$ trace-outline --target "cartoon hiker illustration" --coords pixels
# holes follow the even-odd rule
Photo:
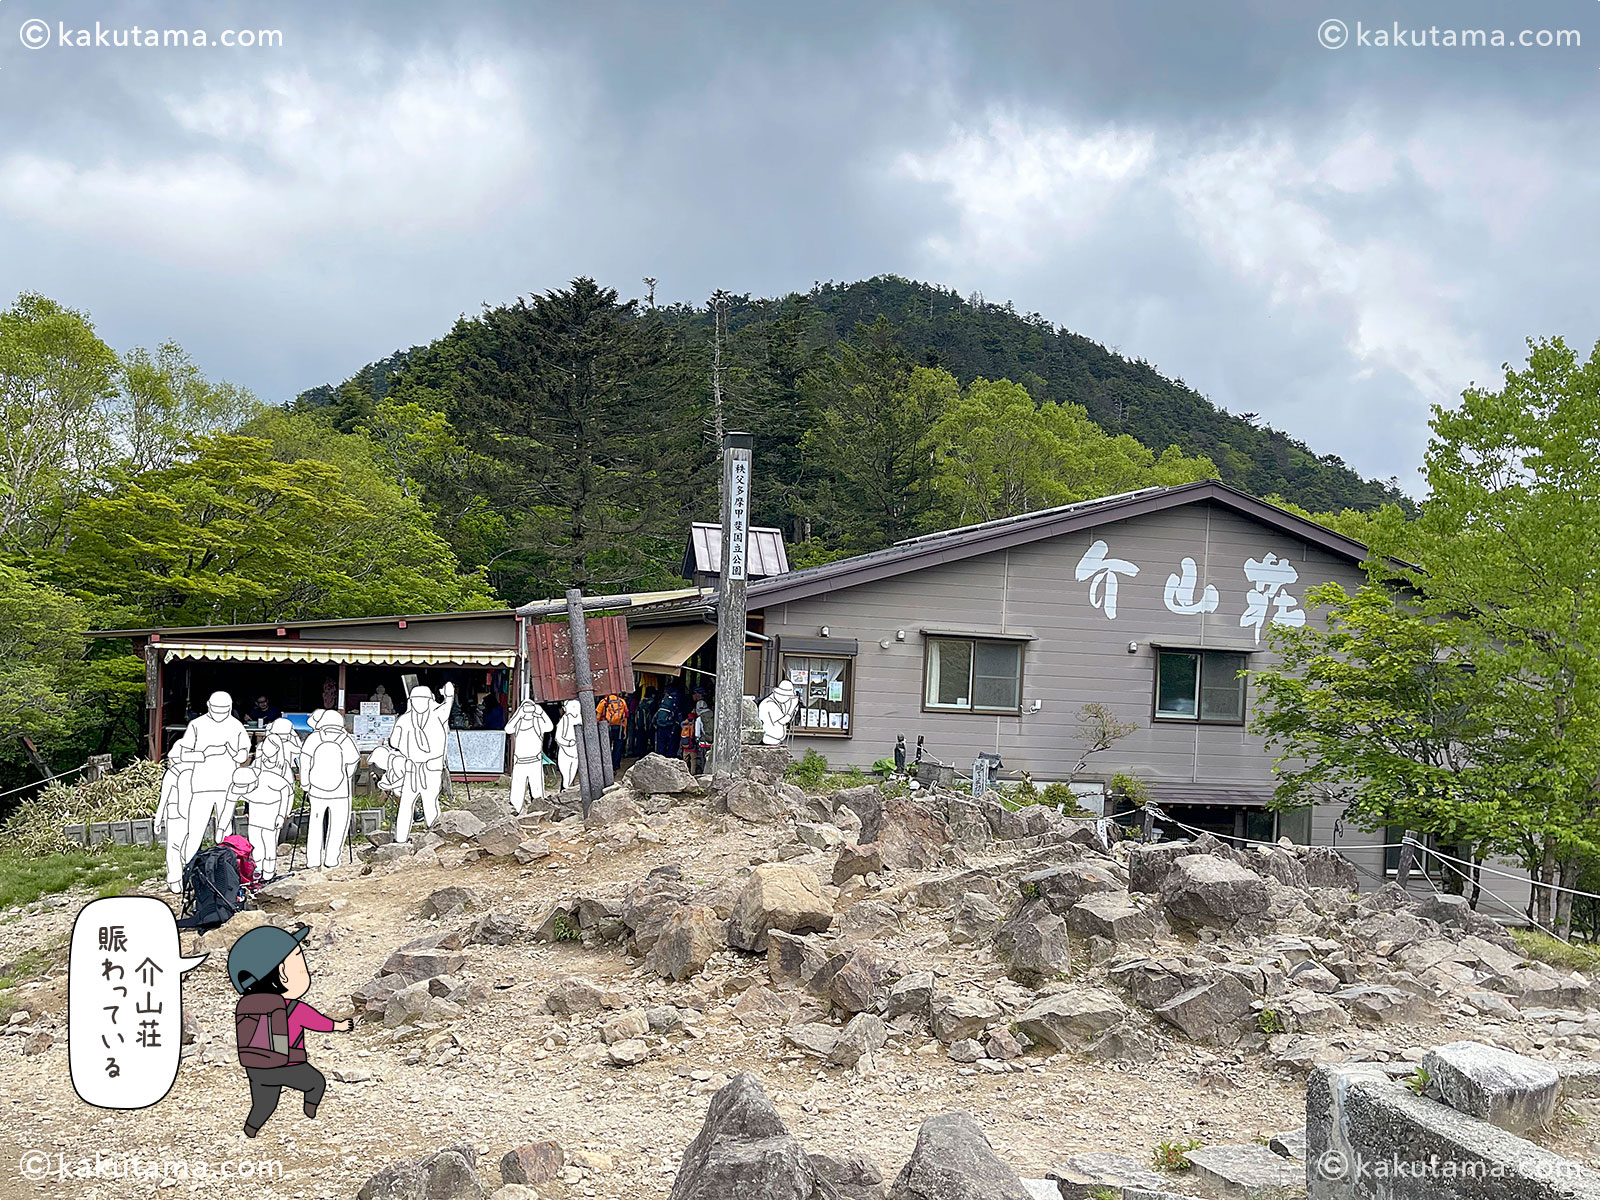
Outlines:
[[[521,815],[525,799],[540,800],[544,795],[543,738],[553,727],[553,722],[543,707],[528,698],[523,701],[506,726],[506,732],[513,736],[513,768],[511,778],[510,802],[513,813]]]
[[[183,856],[187,827],[186,813],[180,801],[182,768],[170,760],[163,773],[156,810],[154,815],[156,835],[164,839],[166,850],[166,881],[170,892],[181,895],[183,870],[186,861]]]
[[[301,784],[309,799],[310,823],[307,839],[307,861],[311,869],[341,864],[350,821],[352,780],[359,760],[359,751],[352,736],[345,727],[343,715],[335,709],[323,709],[313,714],[313,730],[301,748],[299,767]]]
[[[799,710],[799,695],[793,683],[787,679],[782,679],[757,708],[763,732],[763,744],[771,746],[782,745],[787,736],[789,727]]]
[[[306,1060],[305,1031],[347,1032],[353,1027],[350,1020],[333,1021],[302,1000],[312,982],[301,945],[310,931],[304,924],[290,931],[264,925],[247,931],[231,946],[227,967],[234,987],[241,997],[236,1008],[237,1055],[249,1081],[251,1105],[242,1130],[253,1139],[276,1109],[283,1087],[303,1092],[303,1110],[308,1119],[315,1117],[326,1087],[325,1076]]]
[[[578,768],[578,739],[581,734],[581,706],[577,700],[566,700],[562,706],[562,716],[554,731],[557,750],[557,764],[561,777],[563,789],[571,789],[575,784]]]
[[[170,753],[179,773],[177,801],[182,829],[181,865],[188,863],[199,849],[213,815],[219,820],[217,837],[226,837],[232,830],[220,824],[233,805],[229,795],[234,770],[248,759],[251,747],[249,733],[233,714],[230,694],[219,691],[209,695],[206,712],[192,720]],[[169,821],[169,839],[173,828]]]
[[[249,796],[247,820],[253,858],[260,878],[265,882],[275,877],[278,835],[293,803],[293,781],[301,750],[301,744],[288,719],[279,717],[270,724],[268,734],[257,749],[254,764],[258,770],[257,784]]]
[[[438,798],[446,762],[446,740],[455,694],[454,683],[446,682],[442,689],[443,703],[436,703],[431,690],[425,685],[417,685],[409,693],[407,710],[396,721],[387,744],[403,762],[404,779],[400,791],[400,809],[395,831],[395,842],[408,842],[415,802],[421,800],[424,826],[431,827],[438,818]]]

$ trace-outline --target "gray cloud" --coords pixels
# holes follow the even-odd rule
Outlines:
[[[818,5],[795,6],[79,3],[19,0],[0,11],[0,99],[31,117],[0,128],[0,279],[88,309],[114,345],[180,339],[210,371],[278,399],[442,332],[455,315],[591,273],[631,294],[649,273],[665,299],[700,301],[715,287],[766,294],[893,271],[1009,300],[1180,377],[1234,411],[1249,410],[1366,472],[1414,481],[1429,406],[1494,375],[1532,333],[1594,342],[1600,6],[1591,2],[1238,4]],[[17,28],[31,16],[76,26],[282,29],[282,48],[254,50],[23,49]],[[1374,29],[1567,27],[1582,32],[1583,49],[1320,48],[1316,27],[1328,16]]]

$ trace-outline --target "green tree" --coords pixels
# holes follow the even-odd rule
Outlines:
[[[359,473],[361,439],[342,437],[323,426],[316,457],[275,458],[275,442],[264,437],[218,435],[196,442],[192,459],[124,479],[107,494],[83,501],[69,517],[67,542],[53,565],[60,583],[84,598],[99,598],[113,620],[183,625],[474,608],[494,603],[480,578],[463,572],[446,544],[433,532],[426,513],[370,467]],[[290,422],[288,413],[271,414],[269,422]],[[310,430],[279,430],[311,437]]]
[[[808,389],[819,416],[816,425],[803,437],[802,448],[808,476],[813,482],[812,505],[832,544],[855,550],[870,550],[925,531],[934,496],[932,485],[931,426],[941,404],[951,398],[941,372],[913,372],[887,319],[880,317],[870,325],[859,326],[854,337],[808,377]]]
[[[1540,882],[1572,888],[1600,851],[1600,602],[1600,562],[1591,545],[1600,521],[1600,345],[1583,361],[1559,339],[1531,342],[1527,368],[1507,371],[1503,388],[1469,388],[1458,408],[1435,407],[1425,471],[1430,492],[1415,522],[1401,522],[1392,513],[1372,522],[1370,573],[1379,584],[1406,598],[1410,612],[1390,618],[1379,600],[1345,603],[1330,595],[1333,615],[1355,639],[1325,654],[1312,627],[1277,635],[1288,664],[1282,679],[1267,671],[1256,676],[1272,710],[1265,720],[1269,733],[1316,755],[1312,769],[1333,772],[1378,814],[1385,789],[1398,822],[1513,849]],[[1449,710],[1462,709],[1443,744],[1462,746],[1445,762],[1425,754],[1417,736],[1437,727],[1438,715],[1428,702],[1443,673]],[[1571,895],[1536,887],[1538,921],[1565,934],[1571,925]],[[1334,725],[1318,734],[1314,701],[1365,720],[1347,725],[1348,746],[1335,745]],[[1353,655],[1360,671],[1343,671],[1334,660]],[[1470,664],[1472,672],[1451,675],[1444,664]],[[1329,690],[1323,700],[1303,687],[1319,682]],[[1360,784],[1361,771],[1376,772],[1376,783]]]
[[[491,504],[504,520],[505,544],[494,556],[495,579],[501,589],[522,600],[574,585],[600,592],[672,582],[693,502],[709,480],[712,457],[703,436],[703,383],[685,361],[684,347],[653,309],[645,313],[587,277],[565,288],[487,312],[462,336],[464,381],[452,416],[471,450],[496,464],[484,483]]]
[[[1048,402],[1037,405],[1031,392],[1015,382],[977,379],[961,393],[953,376],[939,370],[940,413],[932,430],[937,463],[934,486],[941,500],[941,517],[950,524],[983,522],[1043,508],[1151,486],[1166,486],[1218,476],[1210,459],[1189,457],[1173,446],[1158,456],[1128,435],[1110,436],[1094,423],[1081,406]]]
[[[208,381],[186,352],[178,344],[168,341],[152,352],[136,347],[121,358],[119,394],[113,404],[115,426],[127,469],[137,472],[166,468],[183,456],[194,439],[237,429],[261,409],[258,401],[246,390],[235,385]]]
[[[1507,710],[1500,660],[1477,661],[1471,628],[1459,621],[1430,619],[1382,585],[1367,585],[1351,596],[1336,582],[1308,590],[1305,604],[1326,616],[1325,629],[1314,622],[1300,628],[1272,627],[1268,639],[1281,658],[1272,668],[1250,673],[1258,698],[1252,725],[1278,754],[1276,804],[1281,810],[1337,800],[1357,827],[1375,831],[1394,826],[1432,835],[1459,856],[1478,864],[1492,851],[1519,851],[1518,831],[1527,797],[1519,792],[1519,763],[1501,732],[1514,715]]]
[[[117,392],[118,363],[116,355],[95,333],[87,317],[36,293],[25,293],[0,316],[0,545],[23,551],[53,536],[65,511],[91,486],[115,454],[108,409]]]

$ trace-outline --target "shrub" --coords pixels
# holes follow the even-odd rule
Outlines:
[[[829,771],[828,763],[825,757],[813,749],[808,749],[800,762],[790,763],[785,772],[786,778],[808,790],[814,790],[820,787]]]
[[[1431,1074],[1425,1067],[1418,1065],[1412,1074],[1405,1081],[1405,1086],[1415,1094],[1421,1096],[1425,1095],[1431,1080]]]
[[[1111,779],[1110,790],[1116,798],[1141,808],[1150,800],[1149,786],[1137,777],[1124,773],[1118,773]]]
[[[566,914],[562,913],[556,915],[552,926],[553,938],[555,942],[576,941],[580,940],[581,934],[577,925]]]
[[[67,784],[59,781],[50,783],[34,797],[19,803],[0,831],[0,846],[34,855],[59,853],[82,848],[62,837],[63,825],[148,818],[154,816],[163,767],[147,760],[140,760],[99,780]]]
[[[1192,1166],[1186,1156],[1189,1151],[1200,1148],[1201,1144],[1199,1139],[1192,1138],[1179,1141],[1160,1140],[1153,1154],[1152,1164],[1155,1169],[1170,1172],[1181,1172],[1190,1170]]]
[[[1286,1029],[1281,1016],[1272,1008],[1263,1008],[1257,1016],[1257,1023],[1258,1029],[1263,1035],[1271,1036],[1284,1033]]]

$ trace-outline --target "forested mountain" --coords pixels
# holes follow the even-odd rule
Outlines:
[[[922,363],[946,367],[964,385],[977,378],[1020,381],[1036,399],[1082,405],[1098,425],[1111,434],[1128,433],[1151,449],[1175,445],[1188,454],[1210,457],[1223,480],[1258,495],[1280,495],[1315,512],[1370,508],[1405,501],[1396,481],[1364,480],[1335,455],[1318,455],[1298,439],[1242,416],[1228,413],[1180,381],[1168,380],[1143,360],[1129,360],[1091,340],[1054,325],[1038,313],[1021,314],[1011,306],[894,276],[881,276],[861,283],[820,285],[804,297],[792,294],[779,302],[780,312],[804,305],[820,315],[828,344],[845,339],[857,325],[887,316],[905,349]],[[743,313],[736,311],[732,321],[736,329]]]
[[[376,443],[402,489],[421,498],[464,565],[485,568],[495,589],[512,600],[557,591],[569,581],[605,589],[669,584],[688,520],[715,517],[715,429],[749,429],[757,438],[756,518],[786,529],[801,563],[873,548],[929,530],[1148,484],[1217,476],[1259,495],[1279,495],[1312,511],[1362,510],[1404,500],[1393,484],[1361,479],[1334,456],[1320,457],[1286,434],[1221,411],[1193,390],[1034,315],[892,276],[769,299],[722,295],[706,307],[641,305],[589,279],[461,319],[439,340],[367,366],[343,383],[303,392],[294,406]],[[719,360],[716,310],[724,314]]]

